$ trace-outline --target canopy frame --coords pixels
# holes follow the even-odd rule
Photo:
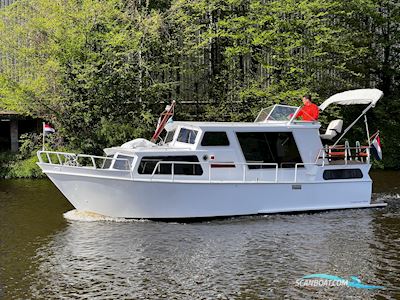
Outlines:
[[[337,145],[339,141],[343,138],[350,129],[364,116],[365,118],[364,120],[368,137],[369,137],[369,131],[367,119],[366,114],[369,110],[375,106],[376,102],[373,102],[369,104],[355,120],[344,130],[342,134],[336,141],[333,145],[333,147]],[[369,143],[370,145],[370,142],[368,138]]]

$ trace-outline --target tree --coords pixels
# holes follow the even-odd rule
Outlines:
[[[4,106],[26,114],[43,117],[55,123],[72,147],[88,150],[98,149],[148,133],[154,122],[152,110],[160,95],[169,89],[169,82],[159,82],[157,75],[160,70],[163,49],[162,34],[162,16],[156,11],[144,12],[140,9],[130,10],[119,1],[115,0],[108,1],[90,0],[78,1],[26,0],[17,2],[1,12],[0,34],[1,46],[0,51],[8,55],[8,62],[1,71],[0,80],[0,92]]]
[[[252,121],[261,108],[277,103],[300,105],[300,96],[310,92],[319,103],[336,92],[350,89],[376,86],[384,91],[385,97],[368,117],[382,129],[384,145],[391,157],[389,166],[398,165],[397,145],[400,141],[395,129],[400,119],[396,114],[400,108],[399,91],[400,63],[400,9],[396,1],[392,0],[174,0],[148,1],[140,0],[20,0],[0,12],[0,53],[3,53],[0,74],[0,105],[34,116],[41,116],[54,122],[71,146],[85,150],[97,150],[136,137],[149,136],[157,115],[172,98],[178,102],[177,119]],[[356,111],[334,108],[323,114],[321,121],[325,124],[329,118],[341,116],[352,120]]]

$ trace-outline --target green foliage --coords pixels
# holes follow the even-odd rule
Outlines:
[[[7,152],[0,152],[0,178],[6,178],[8,175],[12,164],[15,159],[16,159],[15,154],[14,154]]]
[[[0,153],[0,178],[41,178],[45,176],[37,165],[38,160],[36,152],[42,148],[42,134],[30,133],[20,135],[19,145],[20,143],[19,153]],[[46,141],[45,145],[46,149],[52,149],[56,151],[71,152],[75,152],[66,148],[62,141],[62,138],[56,135],[47,135],[45,141]]]
[[[5,152],[0,154],[0,178],[37,178],[44,177],[40,169],[35,163],[38,162],[36,155],[36,151],[40,149],[41,145],[41,136],[34,133],[30,133],[21,135],[20,140],[20,150],[18,154]]]
[[[24,158],[21,156],[13,153],[9,153],[5,152],[6,153],[0,153],[0,178],[40,178],[45,176],[37,165],[36,166],[37,159],[36,155],[33,155],[28,158]]]
[[[123,7],[122,1],[114,0],[110,1],[90,0],[80,1],[26,0],[19,1],[2,11],[0,26],[0,52],[9,54],[13,62],[6,65],[0,76],[0,94],[2,98],[3,106],[27,114],[44,117],[52,122],[73,147],[91,151],[108,146],[110,142],[124,142],[118,138],[108,139],[113,133],[106,130],[117,128],[121,125],[131,134],[130,138],[137,136],[153,125],[151,118],[141,118],[151,114],[153,108],[160,97],[170,89],[168,82],[157,82],[154,72],[161,72],[165,45],[161,42],[162,18],[158,11],[142,12],[133,7]]]
[[[239,0],[235,1],[207,0],[194,1],[179,0],[173,2],[171,13],[178,27],[183,33],[181,39],[181,48],[186,60],[200,62],[183,71],[188,73],[195,87],[203,85],[204,96],[209,98],[212,104],[205,108],[204,119],[230,120],[234,117],[247,121],[261,108],[276,103],[300,105],[299,98],[307,92],[324,99],[338,91],[363,86],[367,80],[368,74],[359,68],[360,59],[364,61],[370,52],[370,35],[366,29],[360,27],[360,22],[355,14],[368,16],[373,13],[376,7],[372,1],[364,0],[347,2],[327,0],[297,1],[293,0],[275,1],[257,1]],[[336,109],[333,116],[338,117]]]
[[[39,135],[35,133],[27,133],[21,135],[19,141],[20,145],[19,150],[19,155],[22,159],[30,157],[36,153],[42,146],[42,135]]]
[[[44,177],[44,175],[36,163],[38,162],[36,155],[35,156],[22,160],[17,161],[13,164],[11,165],[7,175],[6,177],[9,178],[40,178]]]
[[[70,148],[99,153],[102,148],[112,146],[137,137],[150,137],[157,115],[172,98],[178,102],[177,119],[236,121],[252,121],[260,109],[276,103],[300,105],[300,96],[309,92],[318,104],[336,92],[356,88],[376,86],[384,91],[385,97],[368,116],[374,129],[381,128],[385,167],[400,167],[398,153],[399,138],[396,129],[400,124],[400,79],[400,8],[396,0],[355,0],[348,1],[332,0],[174,0],[150,1],[116,0],[20,0],[0,11],[0,52],[5,53],[0,70],[0,106],[29,115],[42,117],[52,122],[63,142]],[[330,119],[344,116],[346,120],[354,118],[355,112],[333,108],[321,115],[322,124],[327,124]],[[36,148],[27,141],[22,148],[23,158],[28,158],[30,149]]]

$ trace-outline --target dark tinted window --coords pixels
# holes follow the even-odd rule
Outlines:
[[[335,170],[325,170],[323,174],[323,178],[326,180],[346,179],[356,179],[363,178],[362,170],[358,169],[337,169]]]
[[[172,141],[175,133],[175,130],[171,130],[173,131],[168,131],[165,138],[164,143],[168,143]]]
[[[291,132],[236,132],[244,156],[247,163],[277,163],[279,167],[286,168],[294,168],[296,163],[302,163],[302,161],[295,141]],[[275,166],[269,166],[253,165],[248,167],[251,169],[260,168],[275,168]]]
[[[203,173],[202,167],[198,164],[179,164],[179,162],[192,162],[199,163],[197,156],[160,156],[154,157],[148,156],[150,157],[143,157],[139,165],[138,172],[140,174],[152,174],[156,165],[157,167],[155,174],[172,174],[172,164],[166,163],[162,163],[157,166],[158,161],[172,162],[171,161],[178,163],[174,163],[174,175],[202,175]]]
[[[229,146],[229,141],[226,132],[205,132],[201,143],[202,146]]]
[[[184,128],[181,128],[181,129],[178,136],[177,141],[185,143],[194,144],[196,136],[198,131]]]

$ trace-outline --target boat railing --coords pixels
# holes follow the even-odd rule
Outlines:
[[[44,150],[36,152],[40,163],[45,163],[54,164],[62,166],[80,167],[84,168],[99,169],[104,169],[106,165],[111,166],[114,162],[114,167],[116,162],[123,162],[120,164],[115,169],[122,171],[131,171],[131,166],[129,160],[125,158],[116,158],[103,156],[99,156],[83,154],[78,154],[65,152],[49,151],[43,151]]]
[[[208,182],[216,181],[220,182],[222,180],[213,180],[212,172],[212,168],[219,165],[222,166],[226,165],[226,163],[218,162],[193,162],[171,161],[158,161],[155,166],[151,174],[151,180],[153,180],[155,175],[171,175],[171,181],[174,181],[177,174],[175,174],[175,165],[191,165],[195,166],[196,165],[205,166],[208,170]],[[264,169],[264,167],[273,167],[275,170],[274,176],[274,180],[268,181],[262,181],[265,182],[278,182],[278,173],[279,167],[278,163],[262,163],[258,162],[246,163],[239,163],[235,162],[233,165],[241,166],[242,170],[242,182],[246,182],[248,177],[247,175],[247,171],[251,166],[260,167],[252,170],[260,169]],[[160,172],[160,165],[171,165],[171,174],[157,174],[157,171]]]
[[[371,146],[361,146],[359,142],[357,142],[355,147],[351,147],[347,141],[344,145],[328,146],[323,147],[325,148],[320,149],[317,157],[316,162],[321,159],[324,161],[328,161],[331,164],[343,164],[345,165],[355,163],[365,163],[369,164],[370,160],[371,152],[370,153]]]
[[[312,166],[319,166],[323,167],[325,166],[325,162],[324,159],[320,165],[318,162],[312,163],[296,163],[295,165],[294,180],[295,184],[297,182],[298,174],[298,169],[299,167]]]
[[[242,182],[259,183],[298,182],[300,169],[311,174],[316,170],[311,167],[321,167],[332,164],[339,165],[343,164],[348,165],[353,157],[347,154],[347,150],[355,150],[358,158],[366,159],[368,163],[370,154],[369,147],[360,146],[356,147],[336,146],[334,149],[344,150],[344,160],[340,160],[334,163],[330,162],[333,158],[337,159],[337,156],[333,157],[329,154],[327,147],[322,148],[319,153],[315,162],[307,163],[274,163],[252,162],[231,162],[229,167],[240,168],[241,172],[236,171],[223,178],[217,170],[221,170],[220,166],[226,167],[227,162],[214,162],[210,161],[204,162],[171,161],[157,161],[151,173],[143,174],[136,174],[134,166],[129,159],[62,152],[52,151],[38,151],[37,155],[40,163],[45,163],[63,167],[63,166],[89,169],[96,170],[119,171],[129,172],[129,178],[142,181],[159,181],[174,182],[178,176],[179,180],[183,180],[181,176],[185,176],[185,181],[219,182]],[[180,165],[188,165],[193,166],[193,173],[189,174],[181,171],[177,172],[175,167]],[[196,166],[201,166],[202,170],[201,174],[197,174]],[[294,166],[294,168],[285,168],[283,164],[289,164]],[[270,168],[271,172],[256,172]],[[202,176],[199,180],[190,175],[197,175]],[[170,168],[162,169],[161,165],[169,165]],[[365,155],[360,155],[360,151],[364,151]],[[355,163],[362,163],[358,159]],[[117,167],[116,162],[121,162]],[[188,178],[190,176],[193,180]],[[207,170],[205,174],[203,172]]]

